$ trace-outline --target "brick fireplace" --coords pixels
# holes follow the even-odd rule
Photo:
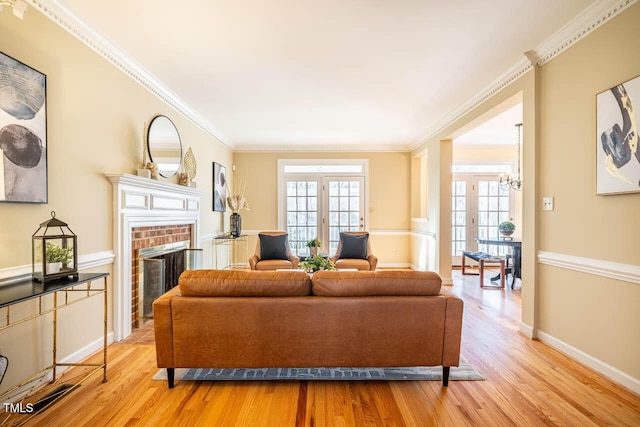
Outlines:
[[[139,321],[142,317],[142,296],[140,290],[140,250],[179,242],[188,242],[191,248],[192,227],[190,223],[185,225],[173,225],[136,227],[132,228],[131,249],[132,256],[131,263],[131,269],[132,273],[131,280],[131,290],[132,298],[131,302],[132,310],[131,316],[132,328],[137,328],[141,326]]]
[[[125,338],[131,333],[138,297],[138,251],[145,247],[184,241],[190,242],[190,248],[197,249],[199,244],[200,214],[200,200],[205,191],[171,183],[125,174],[106,174],[107,178],[111,181],[113,190],[114,248],[116,255],[114,268],[113,317],[115,340],[119,341]]]

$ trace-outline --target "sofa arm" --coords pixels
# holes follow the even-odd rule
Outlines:
[[[299,268],[299,264],[300,258],[296,256],[292,255],[289,256],[289,261],[290,261],[292,265],[292,269],[297,269]]]
[[[257,255],[254,255],[249,258],[249,265],[251,270],[256,270],[256,266],[260,259],[259,259]]]
[[[463,310],[463,300],[454,295],[442,292],[440,296],[446,298],[445,320],[445,324],[443,352],[443,366],[459,366],[461,341]]]
[[[173,296],[180,295],[179,287],[176,287],[155,300],[153,304],[155,345],[156,345],[157,365],[160,368],[174,368],[173,345],[173,331],[171,305],[171,300]]]
[[[377,266],[378,258],[374,255],[369,255],[368,260],[370,265],[370,269],[371,271],[375,271]]]

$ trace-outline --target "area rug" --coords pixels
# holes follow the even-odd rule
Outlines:
[[[442,380],[442,367],[411,367],[369,368],[258,368],[246,369],[242,368],[224,369],[205,369],[201,368],[175,369],[175,380],[216,380],[220,381],[229,380],[339,380],[355,381],[362,380]],[[459,367],[451,367],[449,379],[455,381],[485,380],[483,376],[478,373],[467,361],[461,359]],[[153,380],[167,380],[166,369],[161,369],[153,378]]]

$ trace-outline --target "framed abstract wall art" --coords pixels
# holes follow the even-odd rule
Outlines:
[[[227,191],[226,184],[226,168],[220,164],[213,162],[213,211],[222,212],[226,211],[226,195]]]
[[[604,195],[636,192],[640,192],[640,152],[638,131],[640,124],[640,76],[613,87],[601,93],[596,96],[596,187],[598,195]]]
[[[0,53],[0,202],[48,203],[47,168],[47,131],[46,108],[46,76],[38,71],[7,55]]]

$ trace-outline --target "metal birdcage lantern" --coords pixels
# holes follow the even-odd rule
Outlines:
[[[60,220],[55,217],[55,211],[51,211],[52,218],[40,224],[39,228],[32,236],[32,277],[34,281],[43,282],[49,282],[57,279],[73,277],[73,279],[78,279],[77,260],[77,237],[71,230],[66,223]]]

